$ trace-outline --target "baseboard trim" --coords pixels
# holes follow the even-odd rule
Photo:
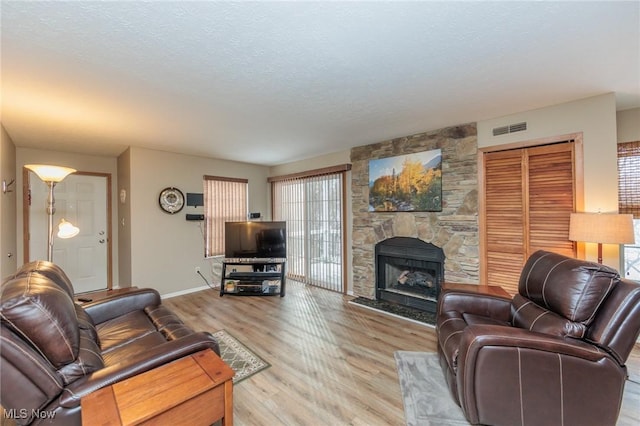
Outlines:
[[[206,286],[203,286],[187,289],[169,293],[161,295],[161,299],[167,299],[200,291],[208,289],[211,289],[211,287],[204,285]]]

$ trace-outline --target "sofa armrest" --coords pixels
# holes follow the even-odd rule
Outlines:
[[[60,405],[67,408],[72,408],[79,405],[83,397],[102,388],[122,381],[173,361],[206,349],[210,349],[219,354],[219,345],[213,336],[205,332],[199,332],[150,348],[144,352],[132,357],[127,360],[96,371],[73,383],[64,389],[59,398]]]
[[[96,325],[121,316],[134,311],[141,310],[148,306],[156,306],[161,304],[161,299],[159,294],[155,289],[147,288],[142,289],[134,289],[125,293],[114,295],[105,299],[101,299],[82,305],[82,307],[92,319]]]
[[[594,345],[578,339],[547,335],[517,328],[489,325],[469,325],[462,334],[456,379],[459,400],[467,418],[473,424],[560,424],[562,418],[579,418],[578,424],[615,424],[617,409],[601,410],[602,407],[619,407],[627,371],[608,353]]]
[[[455,311],[462,314],[466,313],[491,318],[505,323],[509,321],[510,317],[511,299],[494,295],[474,293],[475,292],[467,292],[463,290],[445,290],[440,296],[438,303],[438,314],[449,311]]]
[[[519,328],[488,325],[470,325],[464,330],[460,345],[461,357],[465,351],[467,360],[473,357],[484,347],[509,347],[513,348],[537,350],[551,353],[576,357],[589,361],[595,362],[603,358],[611,356],[597,346],[578,339],[542,334]]]

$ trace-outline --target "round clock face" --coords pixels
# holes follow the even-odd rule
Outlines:
[[[159,204],[163,211],[172,214],[179,212],[184,206],[184,195],[178,188],[169,187],[162,190],[159,197]]]

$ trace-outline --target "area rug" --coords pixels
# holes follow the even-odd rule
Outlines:
[[[358,305],[381,313],[390,315],[433,326],[435,325],[435,314],[417,309],[396,304],[381,300],[374,300],[362,297],[357,297],[357,298],[350,300],[349,303]]]
[[[438,360],[438,355],[434,353],[402,351],[396,351],[394,355],[396,362],[401,391],[403,399],[405,418],[407,426],[434,426],[457,425],[469,425],[464,416],[461,409],[452,399]],[[637,424],[637,416],[634,412],[640,404],[640,383],[628,379],[625,385],[622,405],[617,426],[629,426]]]
[[[236,384],[245,379],[269,367],[270,365],[225,330],[221,330],[211,334],[217,339],[219,345],[222,359],[234,370],[235,374],[232,382]]]
[[[439,364],[437,354],[433,353],[402,351],[396,351],[394,355],[396,362],[404,407],[405,418],[407,426],[468,425],[460,407],[453,401]]]

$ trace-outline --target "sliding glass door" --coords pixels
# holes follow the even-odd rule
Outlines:
[[[289,277],[296,280],[340,292],[344,290],[344,171],[308,176],[285,177],[272,180],[273,208],[273,219],[287,221],[287,272]]]

